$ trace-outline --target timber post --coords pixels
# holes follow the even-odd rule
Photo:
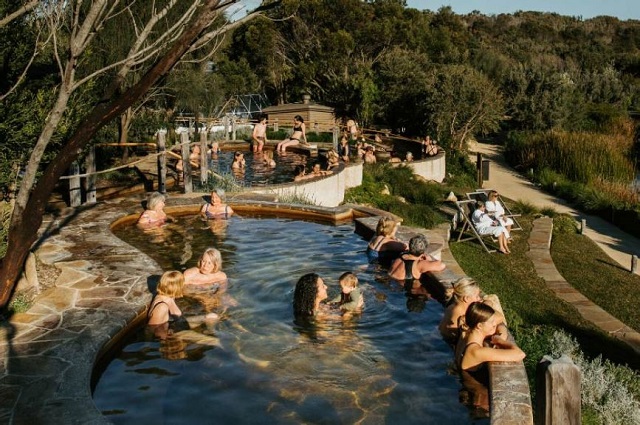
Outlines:
[[[69,185],[69,189],[70,207],[77,207],[82,204],[81,199],[81,178],[79,177],[80,171],[79,162],[75,161],[71,164],[70,171]]]
[[[200,181],[203,188],[208,182],[208,170],[207,139],[207,134],[206,129],[199,133],[200,137]]]
[[[481,153],[477,153],[476,163],[477,175],[477,185],[478,189],[483,187],[483,183],[482,166],[483,158]]]
[[[558,360],[548,356],[544,356],[537,366],[536,373],[536,425],[564,424],[571,425],[581,425],[581,371],[568,356],[562,355]]]
[[[225,134],[224,139],[224,140],[229,141],[229,130],[230,132],[229,125],[229,117],[225,115],[223,118],[224,134]]]
[[[190,159],[190,149],[189,136],[187,132],[183,132],[181,135],[181,151],[182,155],[183,171],[184,193],[188,194],[192,193],[193,189],[192,178],[192,169]]]
[[[157,151],[158,183],[157,191],[163,194],[167,193],[166,192],[166,178],[167,174],[166,153],[166,139],[167,129],[162,129],[157,132]]]
[[[95,204],[97,200],[96,187],[96,161],[95,146],[90,146],[85,162],[86,174],[87,174],[85,182],[86,204]]]
[[[231,126],[232,136],[231,140],[235,141],[236,139],[237,141],[237,126],[236,119],[237,118],[233,117],[231,119]]]

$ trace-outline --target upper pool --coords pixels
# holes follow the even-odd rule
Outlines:
[[[225,150],[212,157],[209,161],[209,169],[214,172],[223,175],[233,175],[237,183],[243,186],[250,187],[261,186],[293,182],[294,172],[295,166],[300,164],[310,168],[308,156],[300,153],[288,152],[282,154],[272,153],[276,164],[273,168],[264,163],[264,154],[241,150],[244,154],[246,165],[244,169],[234,170],[231,167],[234,155],[234,151],[229,151]]]
[[[122,350],[107,367],[95,388],[94,399],[99,409],[114,423],[215,423],[226,424],[305,423],[348,424],[355,423],[450,424],[475,423],[466,408],[458,402],[460,384],[456,375],[448,372],[453,354],[436,329],[443,310],[437,301],[425,299],[408,299],[400,285],[387,279],[384,271],[368,264],[365,252],[366,243],[355,233],[352,224],[332,225],[286,219],[233,217],[229,220],[204,223],[197,217],[181,217],[178,222],[151,236],[132,227],[116,229],[117,235],[154,258],[165,270],[192,267],[206,247],[215,246],[222,252],[224,271],[230,276],[228,293],[238,304],[227,308],[213,331],[201,331],[220,342],[213,347],[173,339],[170,344],[147,338],[142,330],[130,337]],[[363,313],[352,318],[338,318],[303,327],[294,324],[291,304],[295,281],[306,272],[317,272],[326,280],[330,296],[339,292],[337,279],[344,271],[355,271],[367,301]],[[194,300],[181,300],[194,310],[201,309]],[[222,313],[222,308],[213,303],[213,310]]]

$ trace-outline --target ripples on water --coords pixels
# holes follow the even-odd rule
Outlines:
[[[274,152],[275,167],[270,167],[264,164],[264,158],[263,154],[246,151],[242,151],[244,154],[246,165],[243,170],[232,170],[231,165],[233,161],[234,152],[230,151],[222,151],[209,161],[209,169],[218,174],[225,175],[233,175],[238,182],[245,186],[261,186],[275,184],[288,183],[293,181],[293,173],[296,165],[301,164],[306,166],[309,161],[306,155],[289,152],[278,154]]]
[[[428,300],[420,312],[408,312],[406,295],[397,283],[388,281],[385,271],[368,264],[365,252],[366,243],[354,233],[353,224],[334,226],[301,221],[234,217],[215,231],[195,217],[181,217],[177,226],[170,225],[163,230],[164,236],[151,243],[149,236],[134,228],[116,230],[117,235],[147,253],[167,269],[183,270],[196,264],[198,255],[211,245],[221,249],[223,268],[230,278],[228,292],[237,302],[237,306],[230,307],[211,333],[220,344],[209,346],[174,339],[161,344],[139,331],[110,364],[97,385],[94,396],[98,408],[114,423],[216,423],[225,424],[304,423],[349,424],[353,423],[450,424],[471,423],[468,411],[458,403],[458,378],[447,373],[453,355],[436,330],[443,310],[439,302]],[[331,297],[339,292],[338,278],[344,271],[354,271],[358,276],[366,301],[364,312],[351,318],[327,320],[313,327],[302,328],[294,324],[291,304],[295,283],[302,274],[315,271],[325,279]],[[194,253],[184,265],[185,251]]]

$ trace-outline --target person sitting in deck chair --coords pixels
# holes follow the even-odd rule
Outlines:
[[[501,222],[493,218],[487,213],[485,203],[481,201],[476,201],[476,208],[472,215],[472,221],[477,231],[481,235],[492,235],[498,239],[499,245],[499,251],[505,254],[509,254],[510,252],[507,241],[510,236],[508,230],[501,223]]]
[[[488,193],[488,199],[486,205],[487,212],[495,217],[495,219],[499,220],[504,227],[511,233],[511,228],[514,223],[513,219],[509,217],[505,216],[505,210],[498,198],[499,195],[497,191],[493,190]]]

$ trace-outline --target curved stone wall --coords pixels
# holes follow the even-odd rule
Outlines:
[[[398,166],[407,166],[411,168],[416,175],[420,176],[426,180],[442,182],[446,176],[446,157],[444,151],[440,151],[437,155],[423,159],[410,162],[406,162],[395,164]]]
[[[362,182],[363,163],[351,163],[346,165],[342,164],[334,170],[333,174],[326,176],[284,184],[276,185],[272,185],[266,188],[254,189],[250,191],[251,193],[262,194],[267,194],[285,198],[296,197],[305,199],[316,205],[327,207],[335,207],[343,203],[345,191],[350,188],[359,186]]]

